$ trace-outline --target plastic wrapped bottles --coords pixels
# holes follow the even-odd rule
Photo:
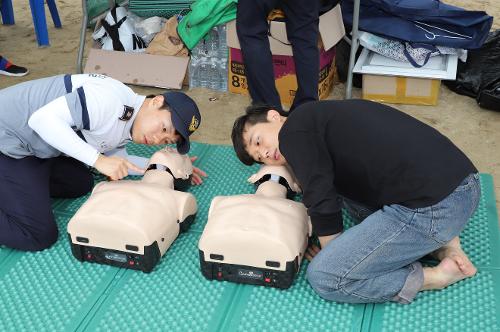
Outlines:
[[[220,91],[227,91],[227,72],[228,50],[226,43],[226,25],[219,25],[210,30],[205,37],[193,48],[189,68],[189,84],[190,88],[199,87],[203,87]]]

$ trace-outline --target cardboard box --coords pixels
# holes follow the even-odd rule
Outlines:
[[[97,73],[106,75],[114,78],[124,83],[147,86],[172,89],[181,89],[186,73],[189,61],[189,57],[164,56],[141,53],[102,50],[99,43],[94,43],[89,53],[83,73]],[[101,23],[97,23],[95,30],[99,29]]]
[[[364,48],[353,70],[352,71],[363,74],[363,79],[362,98],[380,102],[425,105],[436,105],[438,102],[440,83],[442,79],[455,79],[456,75],[458,57],[455,55],[444,55],[431,57],[425,66],[417,68],[408,63],[394,60],[368,50]]]
[[[272,37],[269,38],[274,68],[275,83],[283,105],[287,106],[291,106],[298,86],[297,82],[292,48],[286,34],[286,26],[284,22],[271,21],[270,28],[270,33]],[[320,55],[320,61],[318,89],[319,99],[327,98],[330,93],[334,83],[335,65],[335,50],[333,47],[345,34],[340,7],[338,4],[337,6],[320,16],[319,29],[321,40],[319,41]],[[228,81],[228,91],[240,94],[248,94],[248,88],[245,73],[245,69],[236,30],[235,20],[227,23],[227,44],[229,48]]]
[[[440,85],[441,81],[437,79],[414,78],[408,77],[390,76],[363,74],[362,98],[374,101],[390,103],[412,104],[419,105],[436,105],[438,101]]]
[[[322,43],[325,50],[328,50],[337,44],[345,34],[340,5],[338,5],[319,17],[319,31]],[[269,41],[272,55],[280,55],[293,56],[292,48],[287,38],[285,22],[271,21],[270,26],[270,34]],[[241,49],[236,31],[236,24],[234,20],[227,23],[227,47]]]
[[[275,82],[282,104],[286,106],[291,106],[298,86],[295,71],[295,65],[292,56],[276,55],[272,56],[273,61]],[[245,74],[245,67],[242,58],[241,50],[234,48],[229,48],[228,89],[231,92],[241,94],[248,95],[248,87]],[[328,97],[332,89],[334,83],[335,65],[335,49],[331,48],[328,52],[321,48],[320,55],[320,68],[318,88],[319,99],[324,99]]]

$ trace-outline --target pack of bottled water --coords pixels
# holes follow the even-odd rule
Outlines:
[[[226,42],[226,26],[224,24],[212,28],[207,34],[192,50],[189,68],[189,85],[190,89],[196,87],[203,87],[220,91],[227,91],[227,76],[228,48]]]

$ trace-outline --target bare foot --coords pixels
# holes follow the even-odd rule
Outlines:
[[[473,276],[476,274],[477,270],[470,260],[461,247],[459,238],[457,236],[447,244],[433,253],[432,255],[436,258],[442,261],[446,258],[452,259],[457,265],[462,273],[467,277]]]
[[[456,261],[448,257],[444,257],[438,266],[434,267],[430,267],[424,268],[424,283],[421,290],[442,289],[458,281],[466,278],[470,276],[463,273],[461,269],[458,265]]]

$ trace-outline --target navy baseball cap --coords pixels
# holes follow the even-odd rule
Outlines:
[[[201,123],[201,116],[198,108],[195,102],[183,92],[169,91],[163,94],[164,98],[164,102],[169,108],[171,112],[172,122],[174,127],[181,136],[181,138],[177,143],[177,149],[180,154],[186,154],[190,149],[190,145],[189,136],[195,131],[196,131]]]

